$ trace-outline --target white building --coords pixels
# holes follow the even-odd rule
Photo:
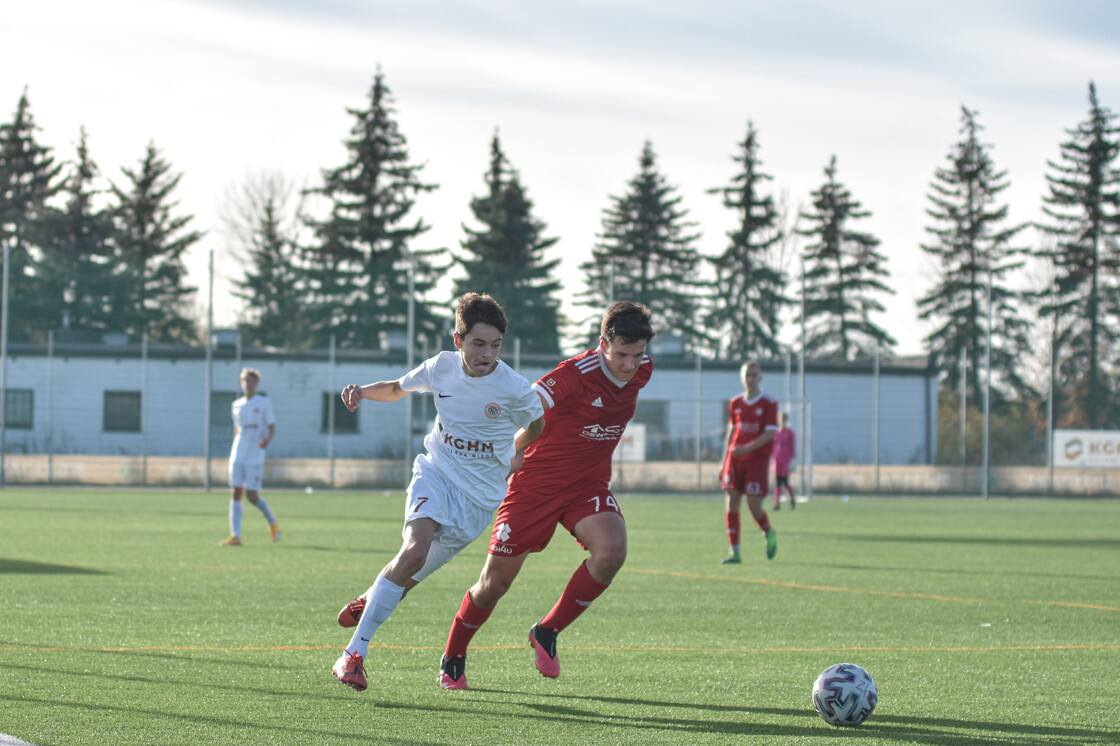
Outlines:
[[[410,446],[405,431],[409,408],[413,411],[412,454],[417,450],[434,414],[429,396],[413,396],[392,404],[365,402],[355,415],[344,410],[338,393],[345,384],[395,379],[407,370],[405,353],[390,346],[384,351],[337,351],[333,367],[328,350],[282,351],[219,345],[208,364],[205,347],[127,344],[94,344],[10,345],[7,361],[3,440],[5,453],[146,456],[201,456],[226,457],[231,439],[230,404],[239,394],[239,370],[249,366],[262,371],[261,391],[271,399],[277,419],[277,435],[269,450],[269,458],[402,459]],[[922,360],[883,361],[876,381],[871,360],[842,365],[808,362],[803,380],[796,360],[763,361],[763,388],[790,411],[802,458],[810,446],[813,463],[875,464],[875,443],[881,464],[933,464],[936,454],[936,376]],[[718,461],[724,442],[728,400],[741,391],[737,362],[697,362],[656,341],[651,348],[655,375],[641,396],[634,422],[644,425],[646,459],[695,461],[698,445],[702,461]],[[559,358],[507,356],[507,361],[532,381],[552,368]]]

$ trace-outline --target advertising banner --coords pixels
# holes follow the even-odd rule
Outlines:
[[[1054,467],[1091,468],[1120,468],[1120,431],[1071,430],[1054,430]]]

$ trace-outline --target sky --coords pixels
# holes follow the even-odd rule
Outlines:
[[[915,301],[935,284],[938,270],[925,253],[929,184],[960,138],[961,106],[976,112],[996,167],[1007,172],[1009,225],[1040,220],[1048,162],[1059,159],[1059,146],[1088,114],[1088,84],[1094,81],[1101,105],[1120,112],[1120,4],[1110,0],[639,0],[467,0],[460,2],[357,0],[38,0],[11,4],[0,17],[0,121],[10,121],[25,89],[43,142],[62,160],[71,160],[82,126],[102,175],[121,185],[152,143],[182,176],[177,194],[180,214],[194,215],[192,227],[207,233],[186,258],[191,282],[200,288],[199,307],[205,309],[210,252],[215,256],[214,319],[217,326],[233,326],[241,309],[229,281],[242,273],[219,217],[240,185],[263,174],[277,174],[296,186],[317,187],[322,170],[345,164],[352,109],[365,107],[374,75],[383,72],[412,161],[424,166],[420,178],[440,189],[419,197],[413,215],[432,227],[413,248],[459,248],[471,198],[483,194],[491,139],[496,131],[549,236],[560,238],[547,258],[561,258],[562,312],[581,317],[588,312],[572,305],[611,197],[624,195],[645,141],[651,142],[661,171],[702,233],[697,248],[709,257],[724,251],[735,218],[708,189],[729,185],[748,122],[756,128],[770,193],[794,210],[807,208],[833,155],[838,178],[871,216],[850,226],[879,237],[896,294],[882,298],[887,310],[875,320],[898,340],[898,354],[920,354],[929,327],[918,319]],[[1033,245],[1038,237],[1025,231],[1020,244]]]

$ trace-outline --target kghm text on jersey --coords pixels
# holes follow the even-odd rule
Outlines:
[[[442,440],[445,445],[457,452],[463,455],[478,457],[490,457],[494,455],[494,449],[493,442],[484,442],[477,440],[468,440],[454,436],[445,430],[442,434]]]

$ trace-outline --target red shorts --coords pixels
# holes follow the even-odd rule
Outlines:
[[[721,476],[722,486],[725,491],[735,490],[747,496],[758,495],[766,495],[768,491],[769,460],[765,459],[731,459],[725,465]]]
[[[572,491],[556,497],[543,497],[537,493],[521,492],[511,490],[498,508],[488,551],[493,555],[516,556],[529,552],[540,552],[547,546],[553,535],[557,525],[561,525],[571,533],[578,522],[588,516],[606,512],[622,513],[615,498],[605,486],[593,491]]]

